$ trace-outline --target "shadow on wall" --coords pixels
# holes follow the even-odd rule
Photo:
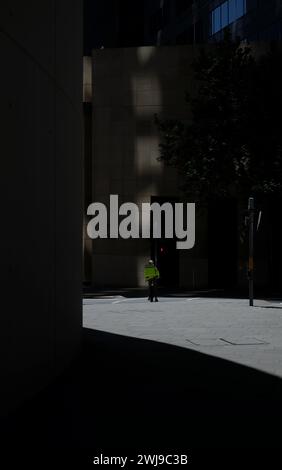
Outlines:
[[[85,329],[82,356],[74,366],[45,392],[2,425],[1,438],[3,448],[23,448],[31,454],[36,450],[60,451],[71,460],[77,451],[90,456],[101,451],[106,455],[120,455],[122,451],[148,452],[191,451],[195,449],[244,449],[260,448],[260,456],[263,449],[279,448],[281,435],[275,430],[280,428],[282,415],[281,404],[282,383],[280,379],[252,369],[187,349],[147,340],[143,340]],[[233,452],[234,459],[239,454]]]
[[[43,388],[70,363],[80,347],[82,314],[81,303],[81,284],[82,166],[81,156],[82,140],[81,116],[82,62],[82,1],[56,0],[28,1],[15,0],[0,2],[0,44],[1,66],[0,84],[1,158],[0,186],[2,191],[1,206],[2,221],[0,283],[1,287],[0,356],[1,385],[0,390],[0,416]]]
[[[159,154],[159,134],[154,119],[155,114],[162,118],[180,119],[188,121],[192,118],[190,109],[185,100],[186,91],[193,96],[197,90],[192,63],[200,49],[192,46],[165,46],[95,50],[93,56],[93,97],[93,185],[90,203],[97,200],[108,204],[110,194],[120,194],[120,203],[131,201],[139,204],[151,201],[151,197],[181,197],[176,170],[157,161]],[[237,208],[237,200],[218,200],[210,203],[208,213],[197,208],[196,243],[193,250],[179,252],[179,285],[196,289],[208,287],[230,289],[238,286],[247,287],[248,240],[239,245],[239,221],[242,217],[246,207]],[[98,240],[93,242],[93,252],[87,252],[88,260],[92,257],[93,286],[121,286],[134,287],[144,285],[143,266],[150,256],[151,245],[149,240],[133,240],[124,242],[120,240]],[[280,242],[282,228],[280,218],[276,216],[280,203],[277,199],[264,212],[260,231],[256,236],[256,259],[255,280],[257,285],[264,286],[269,280],[269,286],[280,291],[282,272]],[[228,250],[228,263],[225,257]]]
[[[154,118],[155,114],[164,117],[189,119],[189,111],[185,102],[186,91],[191,89],[191,64],[194,52],[192,47],[185,47],[176,49],[168,47],[161,48],[150,47],[95,50],[93,56],[93,177],[92,200],[103,202],[108,205],[110,194],[119,194],[120,203],[131,201],[136,203],[151,202],[151,197],[179,196],[177,172],[172,168],[168,168],[158,161],[159,151],[159,135]],[[151,248],[149,240],[136,240],[124,243],[120,240],[94,240],[93,245],[93,282],[95,286],[116,285],[136,286],[143,284],[143,265],[150,256]]]

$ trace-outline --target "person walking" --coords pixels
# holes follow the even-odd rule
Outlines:
[[[158,268],[154,264],[153,260],[149,260],[148,264],[145,265],[144,272],[145,281],[148,282],[149,291],[149,295],[148,299],[152,302],[155,297],[155,302],[158,302],[157,293],[157,280],[158,280],[160,276]]]

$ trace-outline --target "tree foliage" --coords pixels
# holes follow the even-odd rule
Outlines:
[[[184,191],[199,200],[238,194],[248,195],[252,194],[282,192],[282,134],[281,123],[282,101],[282,55],[278,48],[272,47],[268,53],[255,58],[250,47],[230,40],[227,36],[224,41],[214,46],[209,46],[201,50],[193,65],[194,77],[198,84],[197,94],[193,97],[187,95],[186,99],[191,108],[193,117],[192,122],[185,122],[174,119],[156,119],[161,136],[160,151],[160,160],[177,168],[182,176]]]

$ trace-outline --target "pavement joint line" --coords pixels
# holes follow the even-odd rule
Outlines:
[[[237,342],[239,341],[235,339],[226,339],[221,337],[221,338],[218,339],[226,343],[236,346],[257,346],[269,344],[264,341],[256,338],[251,338],[245,339],[246,341],[245,343],[241,342]],[[247,342],[248,341],[250,342]]]

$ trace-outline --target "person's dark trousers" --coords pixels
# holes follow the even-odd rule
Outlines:
[[[154,297],[156,302],[157,300],[157,290],[156,281],[155,279],[151,279],[150,281],[149,279],[149,299],[152,303],[154,299]]]

